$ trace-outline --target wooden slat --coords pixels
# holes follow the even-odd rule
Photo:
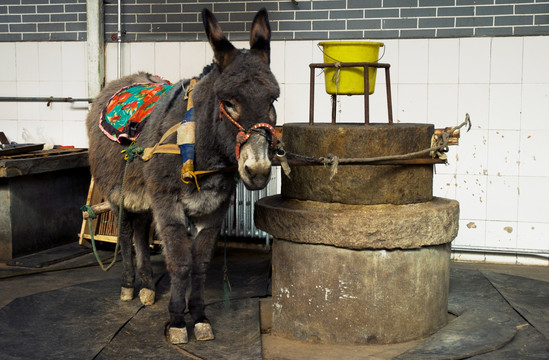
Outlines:
[[[94,240],[113,243],[117,243],[117,224],[114,215],[110,209],[107,202],[103,202],[104,198],[97,189],[93,177],[90,183],[86,204],[91,205],[94,210],[97,208],[99,216],[92,220],[92,228],[94,232]],[[87,217],[83,213],[83,220],[79,237],[79,245],[90,246],[91,234],[89,233],[89,229]],[[149,236],[149,244],[162,244],[159,240],[154,239],[154,223]]]

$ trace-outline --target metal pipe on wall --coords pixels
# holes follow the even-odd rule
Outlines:
[[[521,255],[528,256],[545,258],[549,258],[549,254],[546,250],[530,249],[506,249],[484,248],[478,247],[478,248],[459,246],[452,246],[452,251],[455,252],[480,253],[490,254],[513,255]]]
[[[0,102],[46,102],[48,106],[53,102],[64,102],[68,103],[81,102],[87,102],[91,103],[94,98],[83,98],[61,97],[55,97],[0,97]]]
[[[103,12],[103,0],[91,0],[87,2],[86,12],[87,10],[87,46],[88,68],[88,97],[95,97],[100,91],[104,84],[104,28],[103,23],[104,19]]]
[[[121,0],[118,0],[117,5],[117,78],[121,78],[121,45],[122,40],[121,19]]]

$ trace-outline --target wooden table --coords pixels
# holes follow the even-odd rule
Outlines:
[[[90,178],[87,149],[54,149],[35,151],[23,154],[0,156],[0,260],[6,260],[76,240],[78,235],[82,217],[79,207],[85,204]]]

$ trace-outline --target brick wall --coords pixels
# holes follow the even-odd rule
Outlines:
[[[86,40],[86,0],[0,0],[0,41],[67,41]]]
[[[248,32],[254,13],[262,7],[269,9],[274,39],[303,39],[414,38],[542,35],[549,34],[549,1],[545,0],[317,0],[310,1],[270,0],[122,0],[124,41],[191,41],[204,39],[203,29],[200,18],[200,10],[205,7],[214,11],[223,28],[231,40],[244,40],[248,38]],[[86,12],[84,0],[3,0],[0,4],[0,41],[86,40]],[[105,0],[105,40],[112,41],[116,38],[117,0]]]

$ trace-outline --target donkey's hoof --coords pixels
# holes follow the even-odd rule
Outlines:
[[[155,291],[146,288],[142,288],[139,293],[139,297],[142,304],[146,306],[149,306],[154,304],[155,298]]]
[[[120,297],[121,301],[130,301],[133,299],[134,289],[132,288],[122,287]]]
[[[197,323],[194,328],[194,332],[196,339],[196,340],[201,341],[212,340],[214,339],[214,335],[210,324],[208,323]]]
[[[181,328],[170,327],[169,330],[169,339],[172,344],[186,344],[188,341],[188,337],[187,330],[185,327]]]

